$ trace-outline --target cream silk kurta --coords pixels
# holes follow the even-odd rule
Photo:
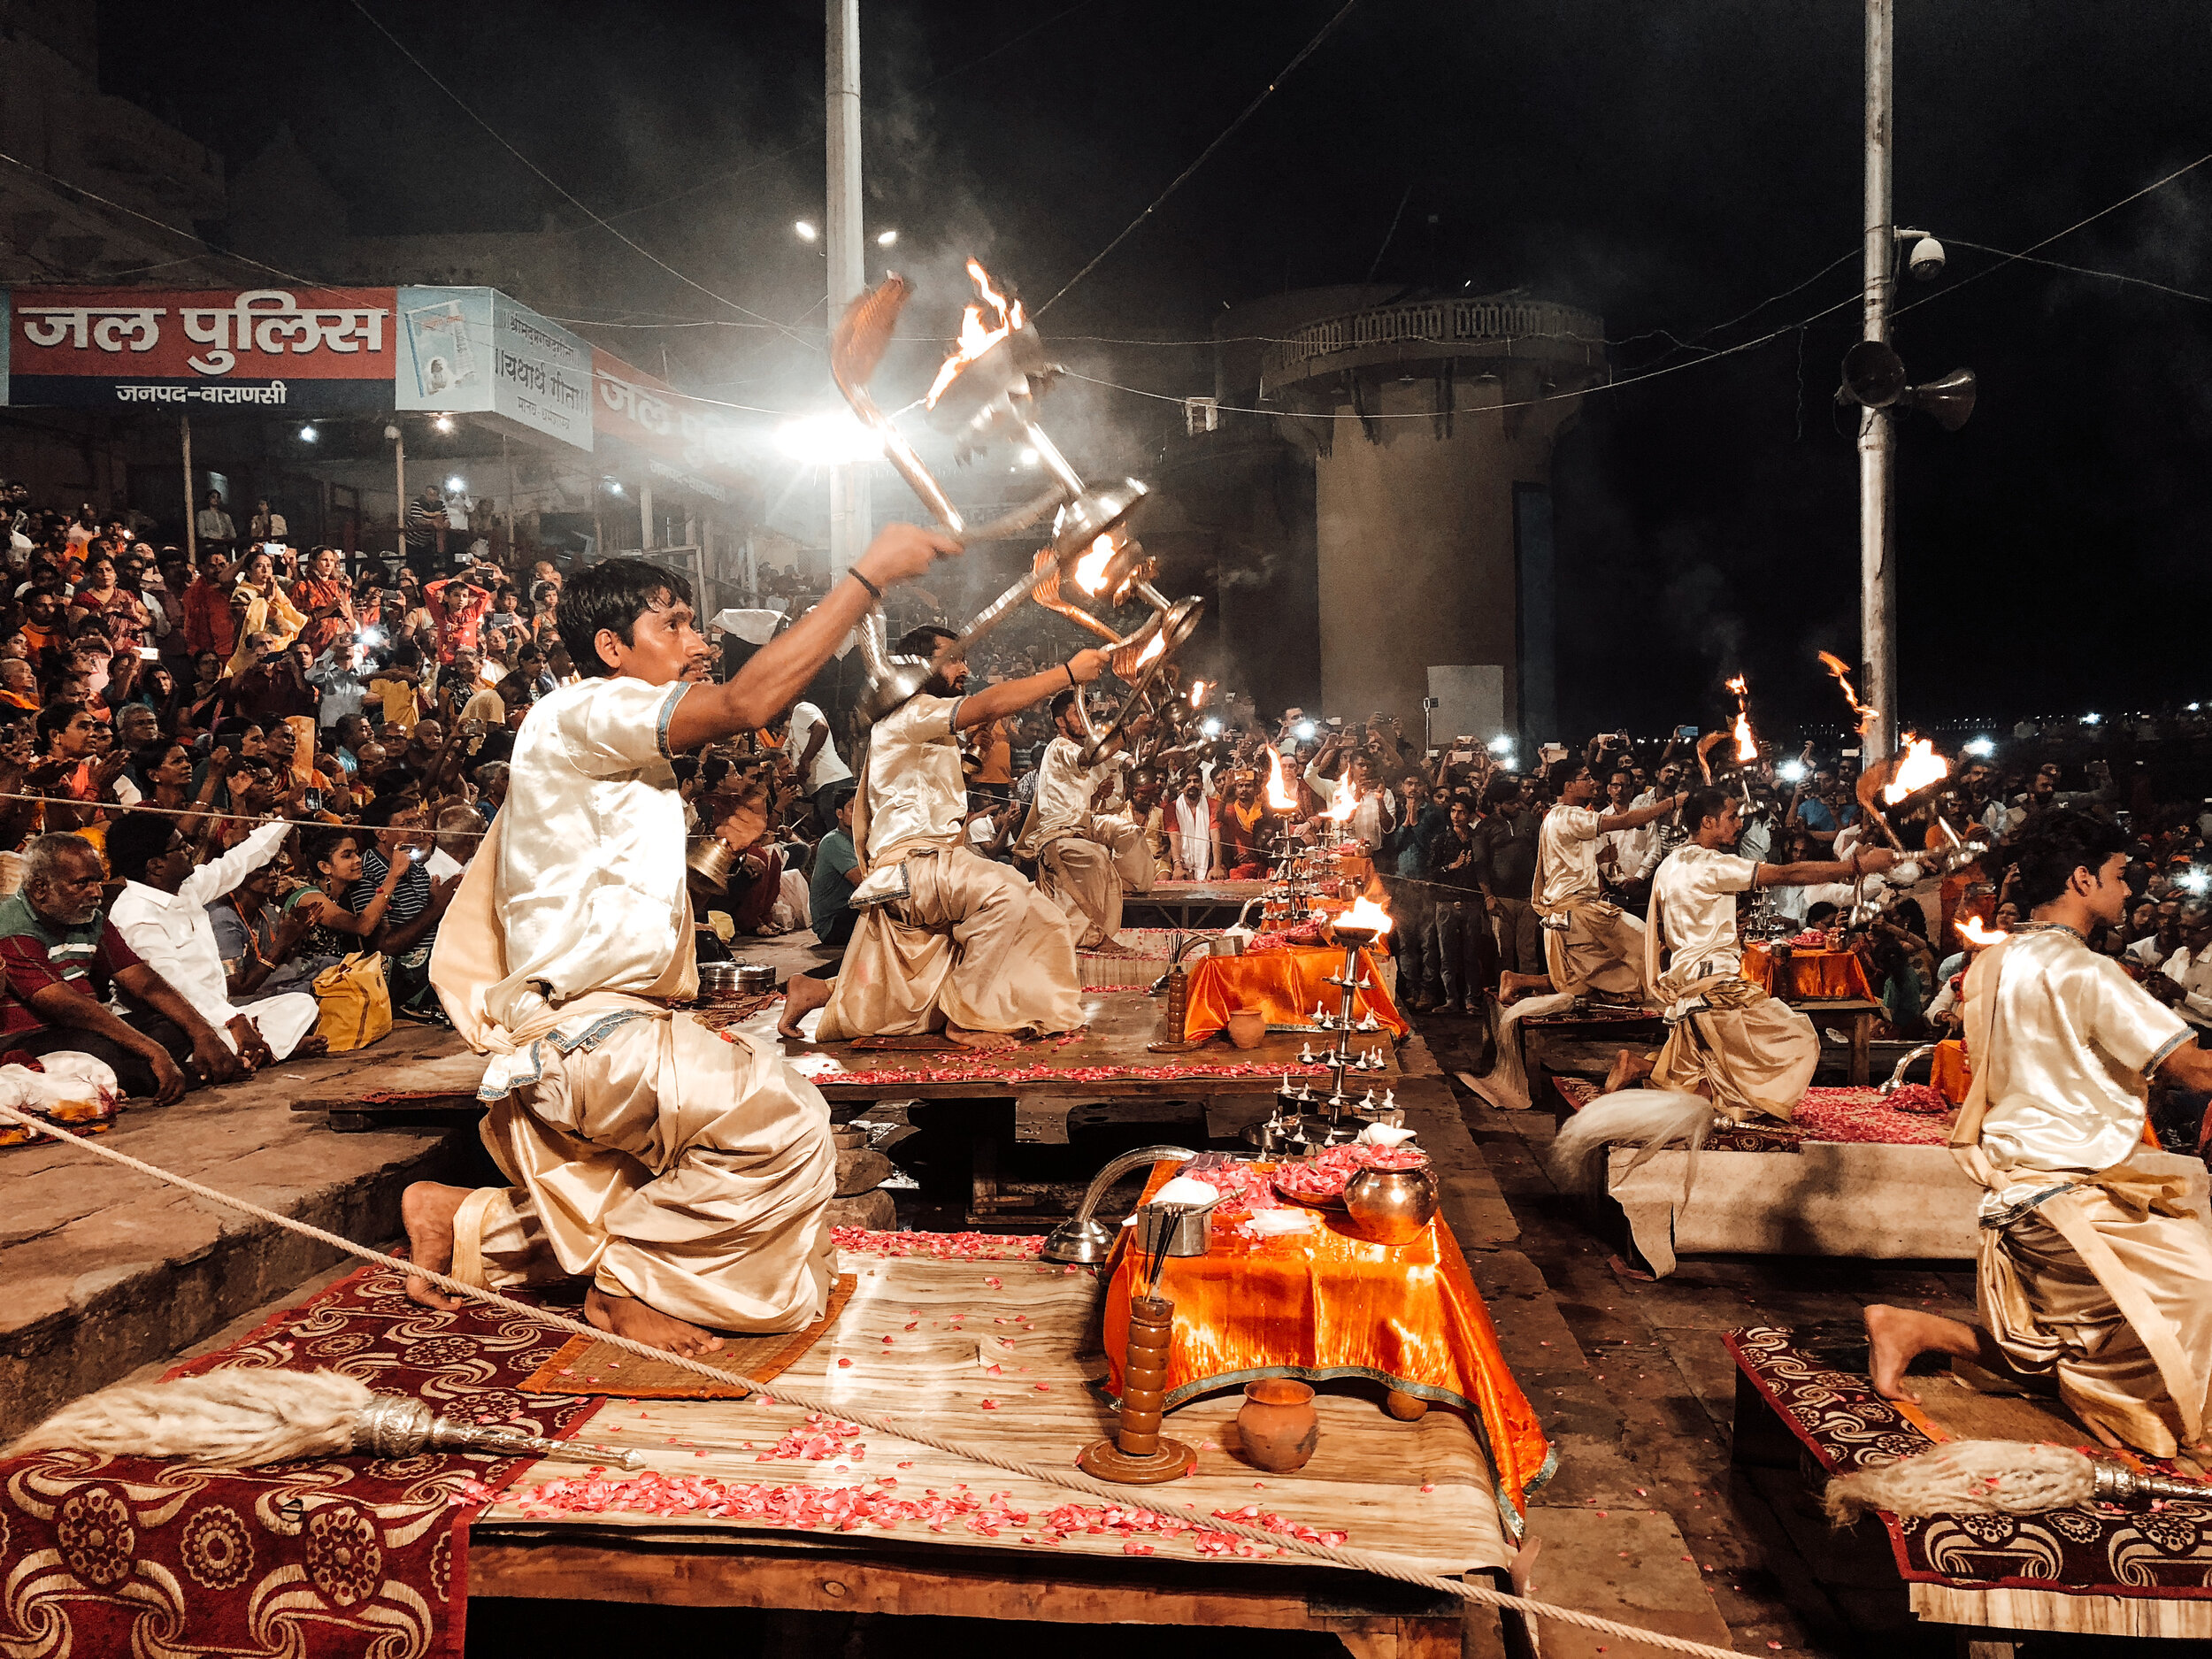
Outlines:
[[[825,1211],[834,1187],[834,1155],[821,1094],[784,1064],[780,1048],[710,1032],[671,1005],[696,993],[692,919],[685,886],[686,819],[666,748],[670,721],[687,687],[595,677],[559,689],[535,705],[517,736],[507,799],[440,928],[431,977],[459,1033],[488,1059],[480,1096],[490,1105],[482,1139],[511,1187],[477,1189],[456,1216],[455,1278],[494,1286],[588,1277],[602,1290],[717,1330],[795,1331],[820,1315],[834,1273]]]
[[[1806,1017],[1741,979],[1734,895],[1756,885],[1757,863],[1692,843],[1663,862],[1654,878],[1651,913],[1647,924],[1646,976],[1656,996],[1669,1004],[1673,1027],[1655,1064],[1650,1087],[1702,1094],[1730,1120],[1760,1113],[1788,1122],[1815,1071],[1819,1056],[1819,1036]],[[1659,960],[1662,945],[1673,953],[1663,972]]]
[[[2144,1147],[2145,1079],[2191,1038],[2189,1026],[2069,930],[2030,926],[1978,957],[1966,978],[1963,1011],[1975,1079],[1954,1133],[1954,1154],[1985,1189],[1976,1295],[1983,1323],[2009,1362],[2024,1371],[2055,1375],[2062,1401],[2104,1440],[2166,1457],[2205,1437],[2212,1371],[2212,1238],[2185,1203],[2182,1180]]]
[[[1072,1029],[1083,1021],[1072,933],[1064,914],[1016,871],[973,854],[964,842],[965,787],[955,732],[959,700],[923,695],[910,699],[872,727],[854,826],[870,872],[854,893],[859,918],[816,1033],[823,1043],[877,1035],[919,1035],[952,1025],[974,1031],[1056,1033]],[[904,894],[872,903],[875,887]]]

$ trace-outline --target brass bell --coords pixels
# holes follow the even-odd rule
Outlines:
[[[710,833],[693,837],[687,852],[687,865],[691,880],[713,892],[726,894],[737,854],[719,834]]]

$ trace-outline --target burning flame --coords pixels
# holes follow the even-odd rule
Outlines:
[[[1189,706],[1194,710],[1202,709],[1209,689],[1207,683],[1202,679],[1193,680],[1189,688],[1188,696]]]
[[[1824,665],[1837,680],[1849,705],[1856,718],[1858,730],[1862,736],[1865,736],[1878,717],[1878,710],[1862,703],[1855,693],[1849,678],[1848,664],[1829,652],[1822,651],[1817,653]]]
[[[1747,717],[1747,681],[1744,676],[1739,675],[1725,681],[1727,687],[1737,695],[1739,709],[1732,728],[1735,742],[1734,757],[1739,764],[1747,764],[1757,759],[1757,748]]]
[[[1949,762],[1934,751],[1932,741],[1919,739],[1909,732],[1903,735],[1902,755],[1892,780],[1881,788],[1885,804],[1894,804],[1949,775]]]
[[[996,328],[986,328],[981,307],[973,303],[965,307],[956,350],[944,361],[926,398],[924,406],[933,409],[943,393],[965,366],[1025,324],[1019,300],[1010,302],[992,288],[989,273],[973,257],[966,261],[966,268],[981,297],[996,311],[999,319]]]
[[[1357,791],[1348,780],[1343,787],[1337,790],[1332,803],[1323,816],[1332,822],[1340,825],[1347,823],[1356,810],[1358,803]]]
[[[1102,590],[1108,569],[1115,551],[1110,534],[1102,534],[1094,539],[1088,550],[1079,557],[1073,568],[1073,577],[1078,586],[1087,594],[1095,595]]]
[[[1265,792],[1267,806],[1278,811],[1294,811],[1298,804],[1297,797],[1289,787],[1279,750],[1269,749],[1270,773]]]
[[[2007,933],[1985,926],[1979,918],[1970,914],[1954,922],[1955,930],[1964,943],[1970,948],[1982,949],[1995,945],[2008,937]]]
[[[1387,933],[1392,927],[1392,918],[1387,911],[1363,894],[1351,908],[1338,916],[1333,924],[1340,928],[1370,929],[1379,933]]]
[[[1164,634],[1156,633],[1148,643],[1138,656],[1133,667],[1141,667],[1159,657],[1164,649]]]

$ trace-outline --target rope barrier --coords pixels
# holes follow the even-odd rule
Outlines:
[[[765,1386],[687,1356],[664,1351],[484,1287],[472,1286],[171,1171],[44,1121],[15,1107],[0,1105],[0,1121],[13,1121],[200,1197],[380,1266],[426,1281],[452,1294],[688,1371],[746,1395],[761,1394],[835,1417],[975,1463],[1120,1508],[1146,1507],[1140,1494],[1056,1467],[1037,1464],[950,1440],[847,1402],[818,1398],[780,1379]],[[1389,1555],[1319,1544],[1226,1519],[1212,1519],[1207,1529],[1340,1567],[1370,1573],[1470,1602],[1540,1617],[1701,1659],[1740,1659],[1735,1651],[1422,1571]]]

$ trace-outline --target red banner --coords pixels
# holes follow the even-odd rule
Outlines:
[[[624,442],[658,464],[655,470],[671,480],[722,501],[746,487],[738,433],[720,411],[676,391],[664,381],[603,349],[594,347],[593,364],[596,396],[593,411],[595,437]]]
[[[12,289],[10,297],[7,402],[19,405],[173,408],[184,413],[212,405],[236,405],[306,413],[393,408],[396,363],[393,288],[233,290],[54,288]]]

